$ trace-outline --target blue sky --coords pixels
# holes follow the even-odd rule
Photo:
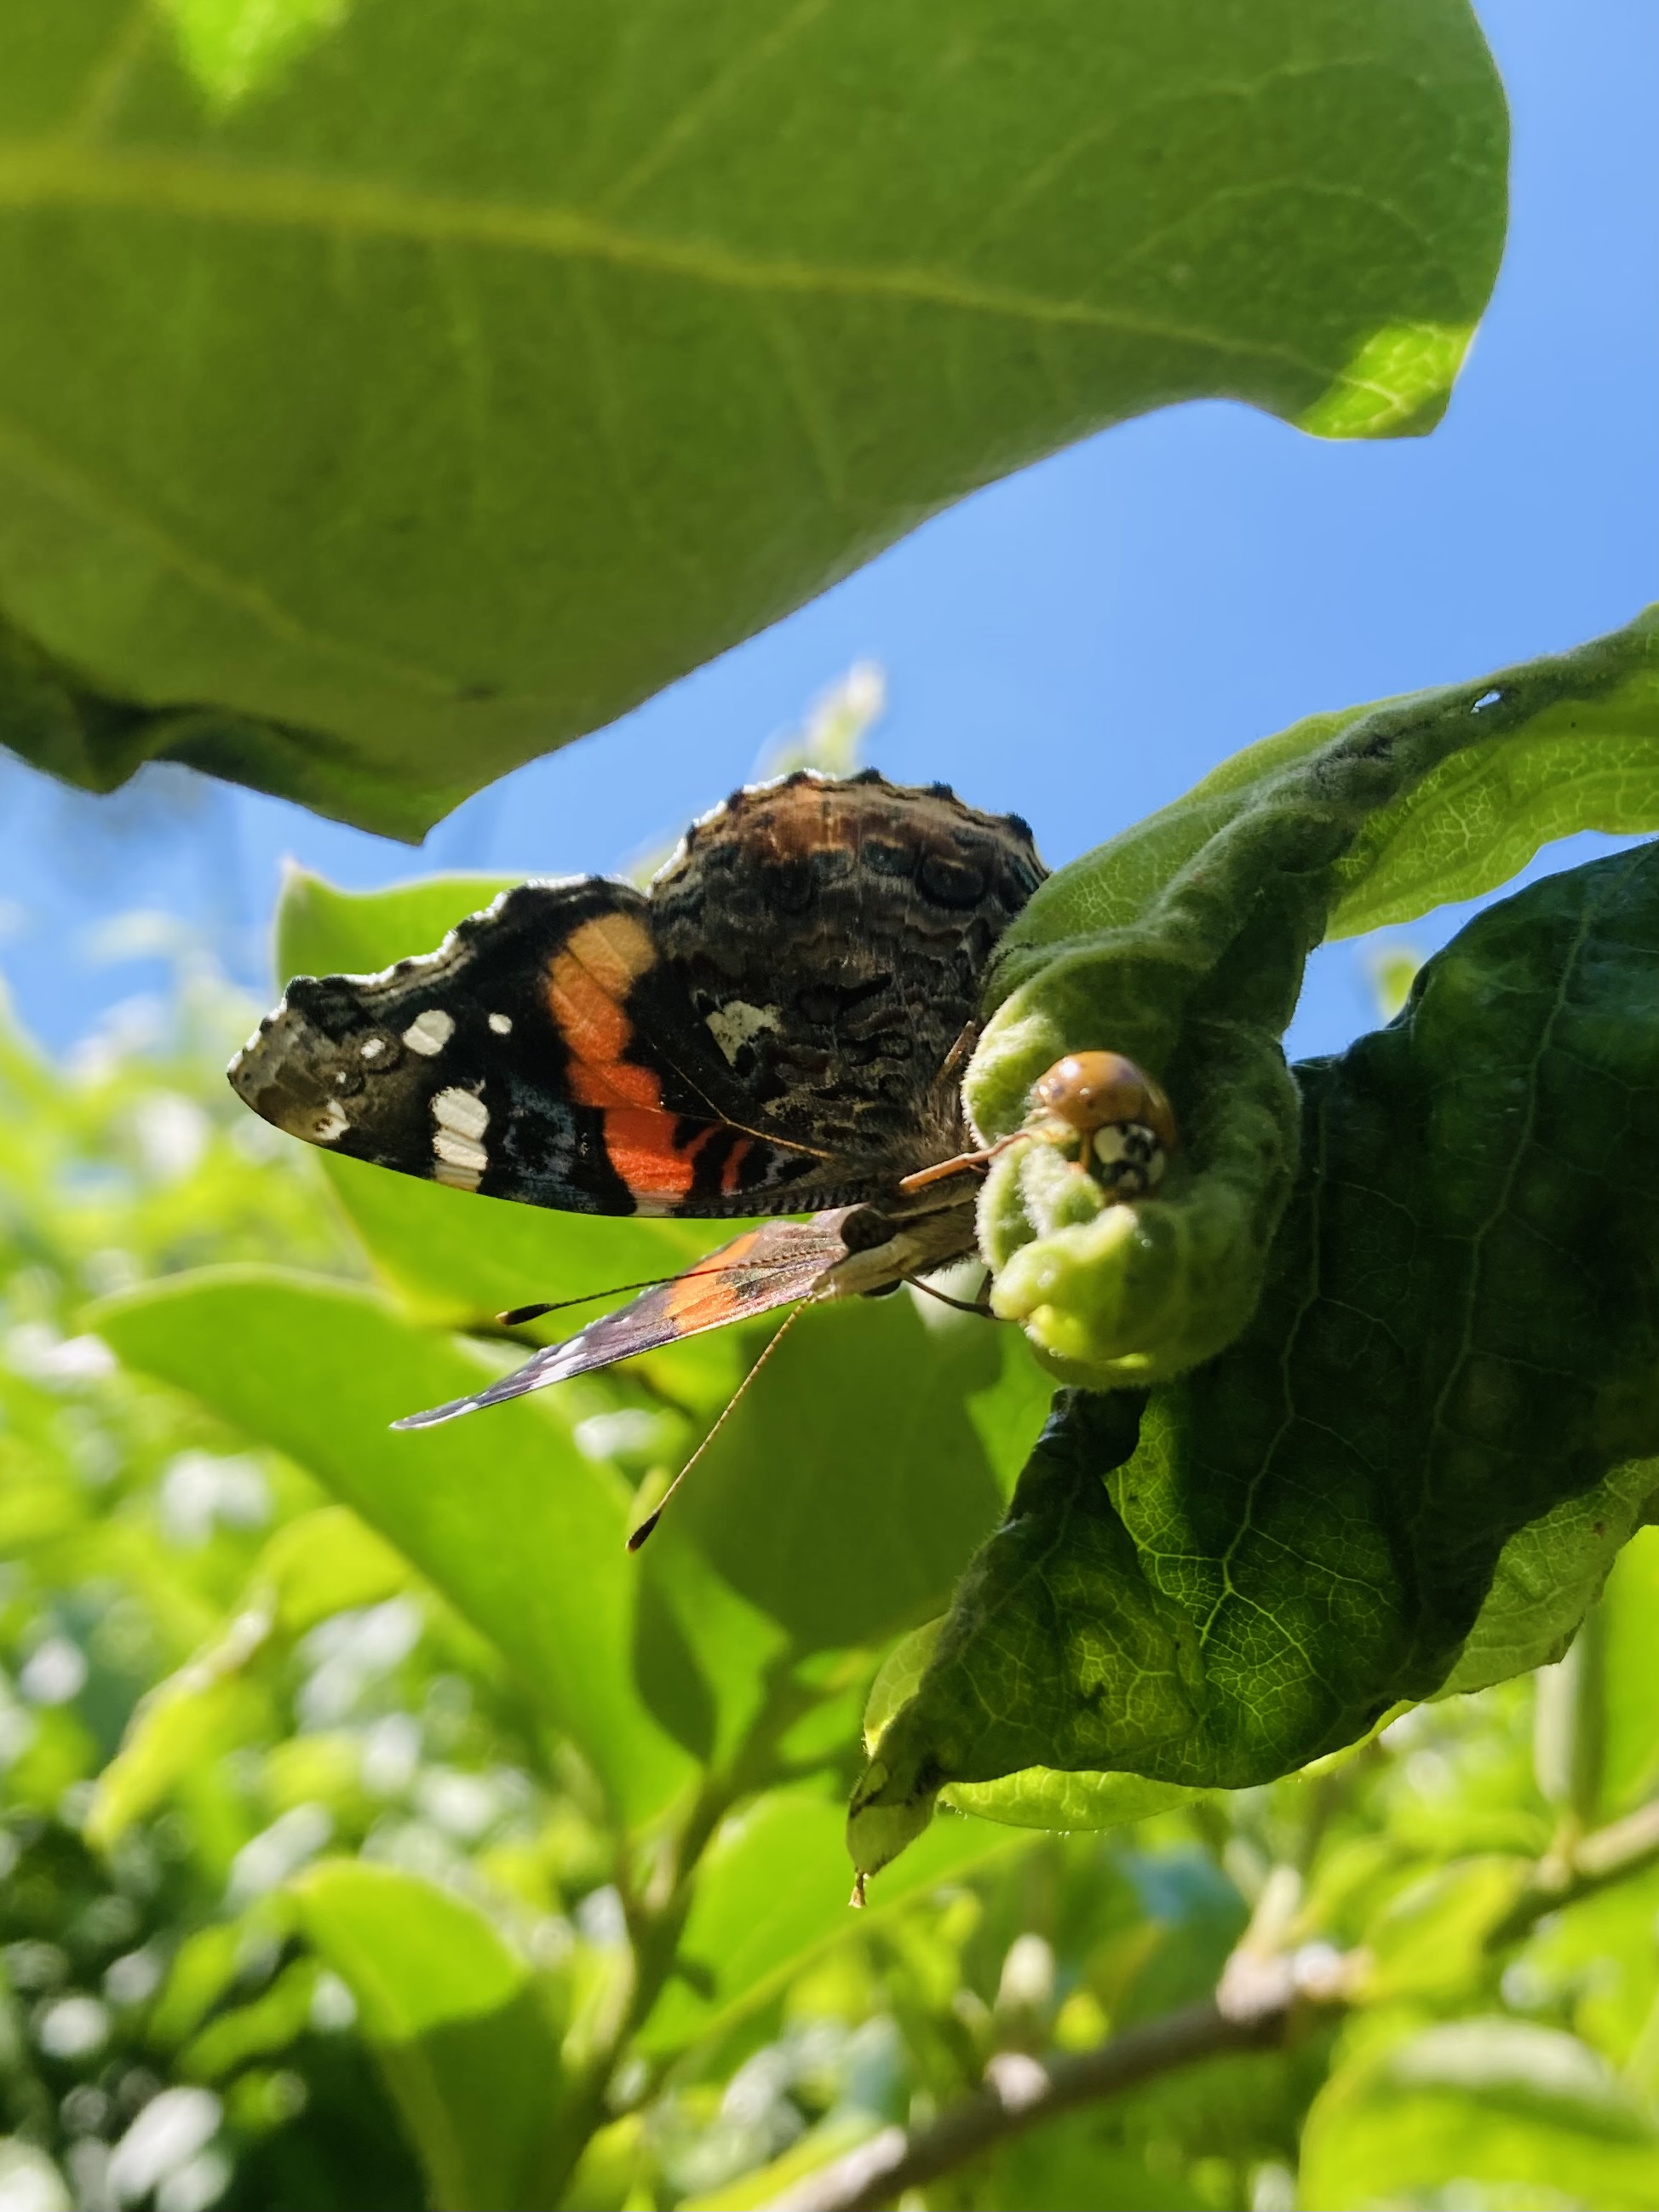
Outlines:
[[[264,988],[269,919],[285,854],[356,886],[443,867],[541,873],[612,868],[667,838],[752,771],[761,753],[856,660],[882,666],[890,702],[867,757],[899,781],[949,780],[974,804],[1024,813],[1057,866],[1187,787],[1223,756],[1309,712],[1468,676],[1613,628],[1659,591],[1659,137],[1651,128],[1651,87],[1659,76],[1659,11],[1651,0],[1488,0],[1479,10],[1509,88],[1516,137],[1510,246],[1494,302],[1444,424],[1428,440],[1349,446],[1316,442],[1236,405],[1188,405],[1109,431],[965,501],[797,614],[660,695],[607,732],[526,769],[463,805],[416,851],[313,819],[297,808],[169,769],[102,800],[71,792],[0,756],[0,968],[29,1027],[58,1048],[167,974],[140,931],[110,925],[134,910],[174,915],[206,936],[240,980]],[[1291,1042],[1303,1052],[1334,1048],[1374,1018],[1363,944],[1317,955]],[[1452,909],[1401,934],[1422,949],[1443,941],[1468,909]]]

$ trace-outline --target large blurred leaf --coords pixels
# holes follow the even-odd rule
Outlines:
[[[1505,116],[1492,65],[1463,0],[1179,0],[1129,11],[969,0],[946,11],[882,3],[550,9],[535,0],[358,0],[356,5],[171,6],[137,18],[126,0],[14,0],[0,41],[0,276],[8,339],[0,368],[0,604],[15,628],[0,657],[0,720],[9,742],[64,776],[105,787],[162,752],[391,833],[414,836],[481,782],[589,728],[793,606],[969,489],[1113,420],[1190,395],[1228,394],[1330,435],[1388,435],[1434,422],[1492,279],[1501,241]]]
[[[538,2212],[547,2202],[538,2157],[547,2142],[560,2081],[559,2046],[524,1965],[477,1908],[418,1876],[370,1864],[341,1861],[324,1863],[293,1884],[292,1890],[309,1941],[356,1997],[363,2033],[374,2050],[424,2166],[434,2204],[444,2212],[477,2212],[483,2207]]]
[[[1000,1385],[1007,1333],[971,1319],[949,1332],[930,1330],[902,1295],[807,1310],[731,1413],[673,1510],[732,1587],[782,1625],[799,1650],[833,1649],[878,1641],[936,1613],[974,1548],[998,1516],[1002,1492],[968,1409],[969,1395]],[[1023,1345],[1007,1347],[1024,1366]]]
[[[1601,1802],[1607,1814],[1620,1814],[1647,1799],[1659,1778],[1659,1711],[1653,1689],[1659,1678],[1659,1528],[1641,1529],[1613,1565],[1600,1607],[1603,1644],[1600,1656],[1605,1700]]]
[[[676,1972],[646,2023],[640,2040],[647,2051],[665,2054],[694,2040],[704,2040],[786,1983],[818,1950],[868,1924],[849,1914],[842,1813],[839,1806],[815,1795],[774,1791],[726,1823],[703,1863]],[[871,1889],[870,1910],[878,1915],[1002,1853],[1024,1847],[1031,1841],[988,1823],[955,1816],[939,1820],[906,1859]]]
[[[1130,1771],[1164,1781],[1231,1787],[1268,1779],[1362,1735],[1396,1699],[1427,1696],[1445,1681],[1486,1598],[1503,1547],[1518,1529],[1659,1446],[1659,1133],[1644,1105],[1659,1085],[1659,845],[1546,880],[1480,916],[1423,972],[1398,1023],[1299,1073],[1304,1116],[1302,1176],[1272,1251],[1261,1308],[1236,1345],[1146,1402],[1131,1392],[1071,1394],[1022,1477],[1007,1518],[965,1577],[915,1697],[890,1722],[855,1802],[859,1863],[876,1866],[902,1842],[941,1783],[987,1781],[1033,1765]],[[1593,1520],[1554,1559],[1556,1575],[1588,1604],[1605,1567],[1602,1525]]]
[[[577,1451],[555,1414],[532,1401],[502,1409],[506,1416],[405,1436],[387,1431],[395,1416],[477,1387],[480,1370],[458,1347],[408,1325],[377,1297],[356,1289],[269,1270],[209,1271],[114,1300],[100,1312],[98,1328],[125,1361],[196,1395],[229,1422],[299,1462],[386,1536],[504,1653],[580,1743],[621,1808],[638,1816],[656,1809],[689,1772],[684,1757],[653,1724],[635,1691],[630,1652],[637,1579],[623,1549],[629,1493],[615,1476]]]
[[[1303,2137],[1299,2201],[1333,2212],[1420,2202],[1515,2203],[1628,2207],[1637,2212],[1659,2205],[1659,2139],[1650,2120],[1592,2050],[1566,2034],[1510,2020],[1490,2019],[1446,2023],[1337,2069],[1314,2102]]]

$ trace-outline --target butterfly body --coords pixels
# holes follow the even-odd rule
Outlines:
[[[275,1126],[327,1150],[487,1195],[586,1213],[715,1218],[811,1212],[811,1222],[769,1223],[530,1364],[526,1389],[781,1303],[878,1290],[974,1249],[972,1190],[901,1191],[903,1178],[965,1145],[959,1085],[992,948],[1045,874],[1025,823],[970,809],[943,787],[894,787],[872,772],[841,781],[805,771],[740,792],[694,824],[647,891],[605,876],[525,884],[457,926],[439,949],[374,975],[298,978],[228,1071],[239,1096]]]

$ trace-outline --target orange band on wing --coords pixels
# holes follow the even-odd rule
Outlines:
[[[763,1231],[750,1231],[712,1255],[706,1272],[689,1271],[665,1288],[665,1316],[689,1334],[695,1329],[714,1326],[739,1312],[745,1302],[741,1294],[738,1271]]]
[[[625,915],[610,915],[582,924],[549,963],[546,995],[549,1009],[571,1056],[568,1077],[573,1103],[602,1108],[655,1109],[661,1105],[661,1085],[652,1070],[627,1061],[623,1055],[634,1033],[623,1003],[634,980],[649,965],[655,954],[644,926]]]
[[[704,1125],[684,1147],[677,1150],[672,1141],[678,1118],[668,1113],[633,1108],[611,1108],[604,1114],[604,1143],[611,1164],[629,1189],[636,1195],[683,1197],[690,1194],[695,1179],[696,1156],[703,1146],[718,1133],[718,1124]]]
[[[721,1176],[720,1188],[723,1194],[734,1195],[739,1188],[738,1176],[744,1160],[753,1149],[753,1140],[746,1137],[739,1139],[733,1147],[724,1165]]]

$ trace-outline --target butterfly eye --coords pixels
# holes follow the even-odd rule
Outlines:
[[[1135,1195],[1159,1181],[1166,1157],[1176,1149],[1176,1130],[1169,1102],[1153,1079],[1127,1057],[1110,1051],[1089,1051],[1070,1055],[1055,1063],[1039,1080],[1033,1090],[1033,1121],[1055,1124],[1080,1139],[1080,1164],[1095,1164],[1109,1188]]]

